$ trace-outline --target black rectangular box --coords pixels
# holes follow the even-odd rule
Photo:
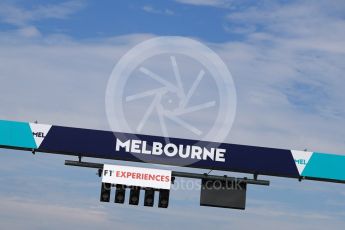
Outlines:
[[[227,180],[223,181],[215,180],[202,179],[201,193],[200,198],[200,205],[203,206],[219,207],[224,208],[239,209],[244,210],[246,203],[246,190],[247,184],[238,180],[233,181]]]

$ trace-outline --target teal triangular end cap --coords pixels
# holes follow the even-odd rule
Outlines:
[[[23,148],[30,148],[35,149],[36,145],[29,123],[10,121],[8,121],[0,120],[0,145],[5,146]]]
[[[345,156],[314,152],[311,158],[303,171],[302,176],[317,178],[327,179],[340,180],[344,180],[345,182]]]

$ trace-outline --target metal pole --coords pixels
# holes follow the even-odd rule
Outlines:
[[[226,181],[224,180],[231,181],[238,181],[250,184],[260,185],[269,186],[270,182],[271,181],[265,180],[249,179],[245,177],[243,178],[239,178],[224,176],[211,175],[203,174],[192,173],[182,172],[173,171],[172,174],[173,177],[179,177],[197,179],[204,179],[217,180]],[[73,166],[90,168],[103,169],[103,164],[98,163],[86,162],[73,161],[69,160],[65,160],[65,165],[69,166]]]

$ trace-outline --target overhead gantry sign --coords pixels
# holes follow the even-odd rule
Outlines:
[[[265,175],[289,178],[345,183],[345,156],[325,153],[293,150],[289,150],[221,143],[175,138],[124,133],[67,127],[30,123],[0,120],[0,147],[3,148],[68,155],[83,157],[110,159],[136,162],[160,164],[193,168],[245,173],[256,175]],[[91,166],[79,161],[78,166],[90,167]],[[186,176],[187,177],[200,178],[194,175]],[[100,165],[90,165],[100,169]]]

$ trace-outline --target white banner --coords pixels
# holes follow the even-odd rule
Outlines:
[[[127,166],[111,165],[105,164],[103,169],[102,178],[102,183],[121,184],[131,186],[147,187],[151,188],[162,189],[171,189],[171,182],[172,172],[167,170],[152,169],[148,168],[133,167]]]

